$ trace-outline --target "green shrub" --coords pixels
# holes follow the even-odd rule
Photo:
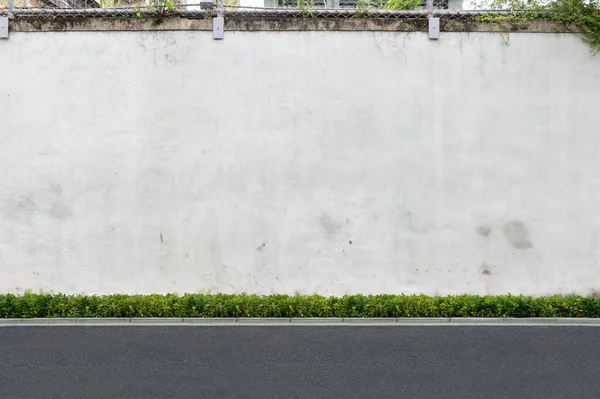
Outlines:
[[[565,297],[559,296],[535,298],[524,296],[474,296],[470,295],[435,297],[420,295],[349,295],[341,297],[270,295],[266,296],[242,294],[238,295],[223,294],[147,295],[116,295],[94,296],[54,294],[27,294],[20,296],[10,294],[0,295],[0,318],[38,318],[117,317],[282,317],[395,317],[600,317],[600,298],[573,296]]]
[[[590,46],[593,54],[600,54],[600,0],[480,0],[476,1],[477,7],[483,10],[487,9],[496,10],[509,10],[509,14],[490,14],[478,15],[474,19],[484,22],[492,22],[499,23],[503,29],[509,28],[511,24],[537,20],[546,20],[555,21],[563,24],[567,31],[573,26],[578,28]]]

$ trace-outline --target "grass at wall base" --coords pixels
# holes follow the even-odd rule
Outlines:
[[[470,317],[582,317],[595,318],[600,317],[600,297],[566,296],[536,297],[506,295],[502,296],[477,296],[471,295],[449,296],[401,295],[349,295],[341,297],[327,297],[316,295],[269,295],[265,296],[240,294],[236,295],[225,294],[145,295],[110,295],[98,296],[27,293],[21,296],[9,294],[0,295],[0,318],[147,317],[280,317],[284,318],[297,317]]]

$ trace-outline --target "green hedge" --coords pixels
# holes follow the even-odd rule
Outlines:
[[[103,317],[518,317],[600,317],[600,298],[581,297],[577,296],[563,297],[559,296],[535,298],[523,296],[451,296],[441,297],[393,295],[351,295],[340,297],[271,295],[267,296],[249,295],[201,294],[171,295],[117,295],[95,296],[52,294],[26,294],[22,296],[0,295],[0,318]]]

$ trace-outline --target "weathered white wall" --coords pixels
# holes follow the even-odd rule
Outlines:
[[[96,293],[204,292],[307,293],[333,294],[356,293],[584,293],[600,288],[600,59],[591,57],[588,46],[574,35],[512,34],[506,47],[497,33],[444,33],[437,43],[420,33],[364,32],[227,32],[225,41],[212,41],[210,32],[15,33],[0,43],[0,171],[0,292],[49,291]]]

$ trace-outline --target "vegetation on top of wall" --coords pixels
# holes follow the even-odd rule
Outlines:
[[[121,0],[99,0],[100,9],[101,8],[117,8],[122,6],[122,4]]]
[[[341,297],[270,295],[187,294],[180,296],[172,294],[164,295],[115,295],[97,296],[28,293],[20,297],[10,294],[0,295],[0,318],[9,318],[146,317],[344,317],[510,317],[518,318],[529,317],[600,317],[600,298],[573,296],[564,297],[558,296],[536,298],[524,296],[473,296],[469,295],[436,297],[420,295],[411,296],[399,295],[350,295]]]
[[[380,10],[414,10],[418,9],[421,3],[421,0],[358,0],[357,5],[357,11],[360,13],[364,13],[369,11]]]
[[[421,3],[421,0],[379,0],[379,8],[390,10],[413,10],[418,9]]]
[[[510,13],[501,15],[497,14],[488,14],[476,17],[479,21],[496,22],[501,24],[507,24],[523,22],[535,20],[549,20],[559,22],[564,24],[566,28],[573,26],[577,27],[584,36],[584,39],[590,44],[593,55],[600,53],[600,1],[596,0],[552,0],[547,2],[541,3],[536,0],[494,0],[490,3],[486,4],[478,4],[478,8],[487,9],[493,9],[510,10]]]
[[[565,27],[576,26],[583,34],[586,41],[590,44],[593,54],[600,53],[600,0],[483,0],[476,3],[476,9],[483,10],[507,10],[507,14],[490,13],[474,17],[479,21],[500,23],[502,25],[506,25],[536,20],[549,20],[563,23]],[[419,0],[358,0],[357,9],[359,15],[370,16],[369,11],[381,9],[390,10],[417,10],[423,3]]]
[[[173,0],[149,0],[148,4],[143,9],[139,4],[137,8],[137,12],[138,18],[143,18],[142,10],[144,9],[153,14],[160,20],[169,14],[175,13],[177,10],[177,3]]]

